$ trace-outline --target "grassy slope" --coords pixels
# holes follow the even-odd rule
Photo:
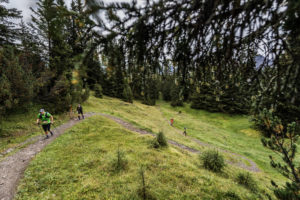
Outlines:
[[[251,128],[251,124],[248,116],[232,116],[220,113],[210,113],[205,111],[190,109],[188,105],[184,107],[173,108],[166,102],[160,101],[157,106],[149,106],[136,102],[133,104],[129,104],[113,98],[106,97],[100,101],[93,97],[84,105],[85,111],[101,112],[117,116],[125,120],[133,123],[142,128],[148,129],[156,133],[163,131],[166,135],[169,138],[196,149],[203,150],[208,149],[200,146],[198,144],[185,137],[181,134],[186,126],[188,134],[202,141],[245,156],[250,158],[258,164],[258,165],[265,173],[260,173],[256,175],[265,178],[269,181],[271,176],[274,179],[280,182],[286,180],[272,168],[269,163],[269,154],[276,158],[280,159],[277,155],[262,146],[259,133]],[[171,127],[167,120],[173,118],[174,118],[175,122],[174,124],[175,128]],[[238,158],[225,155],[228,159],[233,160]],[[178,114],[179,109],[182,113]]]
[[[41,128],[39,128],[36,124],[36,118],[40,107],[36,106],[33,106],[30,110],[30,112],[15,113],[11,115],[8,116],[5,120],[0,123],[2,131],[0,134],[4,137],[0,137],[0,153],[3,152],[9,148],[13,148],[17,146],[29,138],[33,137],[37,135],[41,135],[43,134]],[[56,126],[63,123],[68,119],[67,115],[62,114],[60,115],[54,115],[55,125]]]
[[[152,140],[151,136],[142,136],[128,131],[112,121],[103,117],[95,116],[72,128],[50,145],[31,162],[19,187],[16,199],[20,199],[24,200],[29,199],[139,199],[137,192],[140,187],[141,183],[139,172],[140,166],[144,166],[145,170],[146,182],[149,187],[150,194],[158,199],[224,199],[224,194],[229,191],[238,195],[243,199],[261,199],[258,194],[254,194],[234,182],[238,168],[227,167],[223,173],[217,174],[208,171],[199,166],[198,160],[195,155],[184,152],[176,148],[169,147],[168,149],[156,150],[149,147]],[[118,172],[114,172],[112,166],[113,159],[116,159],[116,152],[118,148],[125,152],[128,162],[128,168],[124,171]],[[261,193],[265,192],[260,189]]]
[[[238,153],[247,157],[254,161],[261,169],[274,179],[280,182],[285,179],[270,166],[269,154],[281,161],[280,157],[264,147],[261,142],[261,136],[259,132],[253,129],[248,116],[233,115],[228,115],[220,113],[212,113],[201,110],[195,110],[186,105],[184,108],[172,108],[168,103],[161,102],[163,113],[168,117],[174,117],[176,121],[175,126],[180,129],[187,127],[189,135],[209,144],[229,150],[232,152]],[[183,114],[178,114],[179,109]],[[299,160],[300,156],[296,158]]]
[[[224,192],[233,191],[243,199],[262,199],[236,183],[235,178],[238,172],[244,170],[231,166],[227,166],[223,174],[215,174],[205,170],[200,166],[196,155],[184,152],[176,148],[171,147],[166,150],[157,151],[149,148],[149,144],[152,139],[147,136],[140,136],[136,133],[129,132],[110,120],[100,117],[93,117],[76,126],[59,138],[36,158],[31,164],[19,189],[18,199],[134,199],[140,184],[138,172],[141,165],[146,165],[146,174],[151,193],[159,199],[224,199]],[[261,146],[259,133],[251,129],[248,117],[227,115],[194,110],[187,107],[174,109],[164,102],[158,102],[159,106],[151,107],[139,103],[129,104],[113,98],[105,97],[101,99],[91,97],[84,105],[84,112],[101,112],[117,116],[138,126],[156,133],[163,131],[167,137],[202,151],[208,147],[201,147],[190,139],[185,137],[181,134],[183,127],[187,127],[189,135],[207,143],[247,156],[256,162],[263,171],[254,175],[256,180],[259,184],[259,196],[266,192],[271,194],[270,188],[270,176],[277,181],[286,181],[269,166],[268,155],[272,153]],[[116,174],[111,171],[111,163],[116,153],[118,146],[125,151],[129,161],[129,168],[124,172]],[[167,119],[175,118],[175,128],[169,126]],[[179,109],[182,113],[178,114]]]

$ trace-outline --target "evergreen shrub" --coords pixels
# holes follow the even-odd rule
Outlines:
[[[88,100],[90,94],[90,90],[88,86],[86,86],[83,93],[82,92],[81,100],[82,98],[82,102],[84,102]]]
[[[137,192],[138,195],[141,199],[146,200],[153,200],[157,199],[150,193],[149,187],[146,183],[145,172],[143,168],[144,167],[141,167],[139,172],[141,180],[141,183],[139,188]]]
[[[154,148],[167,147],[168,145],[167,140],[163,132],[159,132],[155,139],[153,140],[152,145]]]
[[[239,184],[244,186],[250,190],[254,192],[257,190],[257,185],[254,179],[251,175],[250,173],[240,173],[238,174],[236,179]]]
[[[123,92],[123,100],[126,102],[133,103],[133,94],[131,89],[129,85],[127,83],[124,87]]]
[[[63,112],[68,110],[70,105],[71,105],[73,97],[75,99],[76,97],[74,96],[79,94],[75,93],[72,93],[71,89],[71,85],[70,81],[66,78],[65,74],[64,74],[59,77],[59,79],[54,83],[56,84],[52,87],[48,97],[47,98],[48,101],[45,103],[51,108],[52,112],[57,113]]]
[[[241,199],[235,192],[231,191],[226,191],[228,192],[217,192],[217,194],[218,194],[216,199],[221,200],[241,200]]]
[[[97,84],[94,85],[95,97],[99,98],[103,98],[103,91],[101,85]]]
[[[225,163],[223,155],[219,154],[219,152],[215,150],[207,150],[209,151],[205,151],[201,156],[200,154],[200,160],[202,161],[204,168],[210,170],[214,172],[221,172],[224,167],[225,167]]]
[[[125,153],[118,148],[118,149],[116,153],[116,157],[113,161],[112,163],[112,167],[113,171],[118,172],[122,170],[125,170],[128,165],[128,160],[126,158]]]
[[[157,100],[159,96],[159,92],[157,86],[156,80],[152,79],[148,79],[146,82],[146,86],[144,90],[144,95],[142,103],[148,105],[152,106],[156,104],[156,98]]]
[[[156,100],[152,98],[151,97],[149,94],[146,94],[144,97],[143,101],[141,102],[146,105],[152,106],[156,104]]]
[[[169,80],[164,81],[161,85],[161,89],[162,95],[164,101],[171,101],[172,97],[171,99],[171,90],[174,85],[173,81]]]
[[[211,85],[207,84],[202,84],[200,88],[200,91],[195,91],[191,99],[192,99],[191,108],[196,109],[203,109],[208,111],[215,112],[219,111],[218,107],[218,103],[216,97],[216,96],[214,93],[214,91]]]
[[[182,92],[183,92],[181,88],[178,86],[174,85],[174,88],[173,86],[170,93],[171,95],[171,106],[175,107],[179,106],[183,106],[183,97]]]

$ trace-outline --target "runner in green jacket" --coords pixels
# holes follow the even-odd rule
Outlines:
[[[49,131],[52,136],[53,134],[53,132],[49,129],[51,128],[51,124],[53,124],[53,116],[49,113],[44,111],[44,109],[40,109],[40,113],[38,115],[37,120],[37,124],[40,124],[41,121],[42,125],[44,131],[46,135],[46,138],[44,139],[48,139],[49,138],[48,133]]]

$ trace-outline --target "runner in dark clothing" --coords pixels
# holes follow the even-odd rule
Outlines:
[[[79,104],[78,104],[77,108],[78,116],[79,121],[80,119],[80,114],[82,117],[82,119],[84,119],[83,110],[82,106]]]

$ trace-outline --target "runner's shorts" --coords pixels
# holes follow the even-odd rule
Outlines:
[[[45,131],[50,131],[51,124],[43,124],[42,126],[44,131],[47,132]]]

